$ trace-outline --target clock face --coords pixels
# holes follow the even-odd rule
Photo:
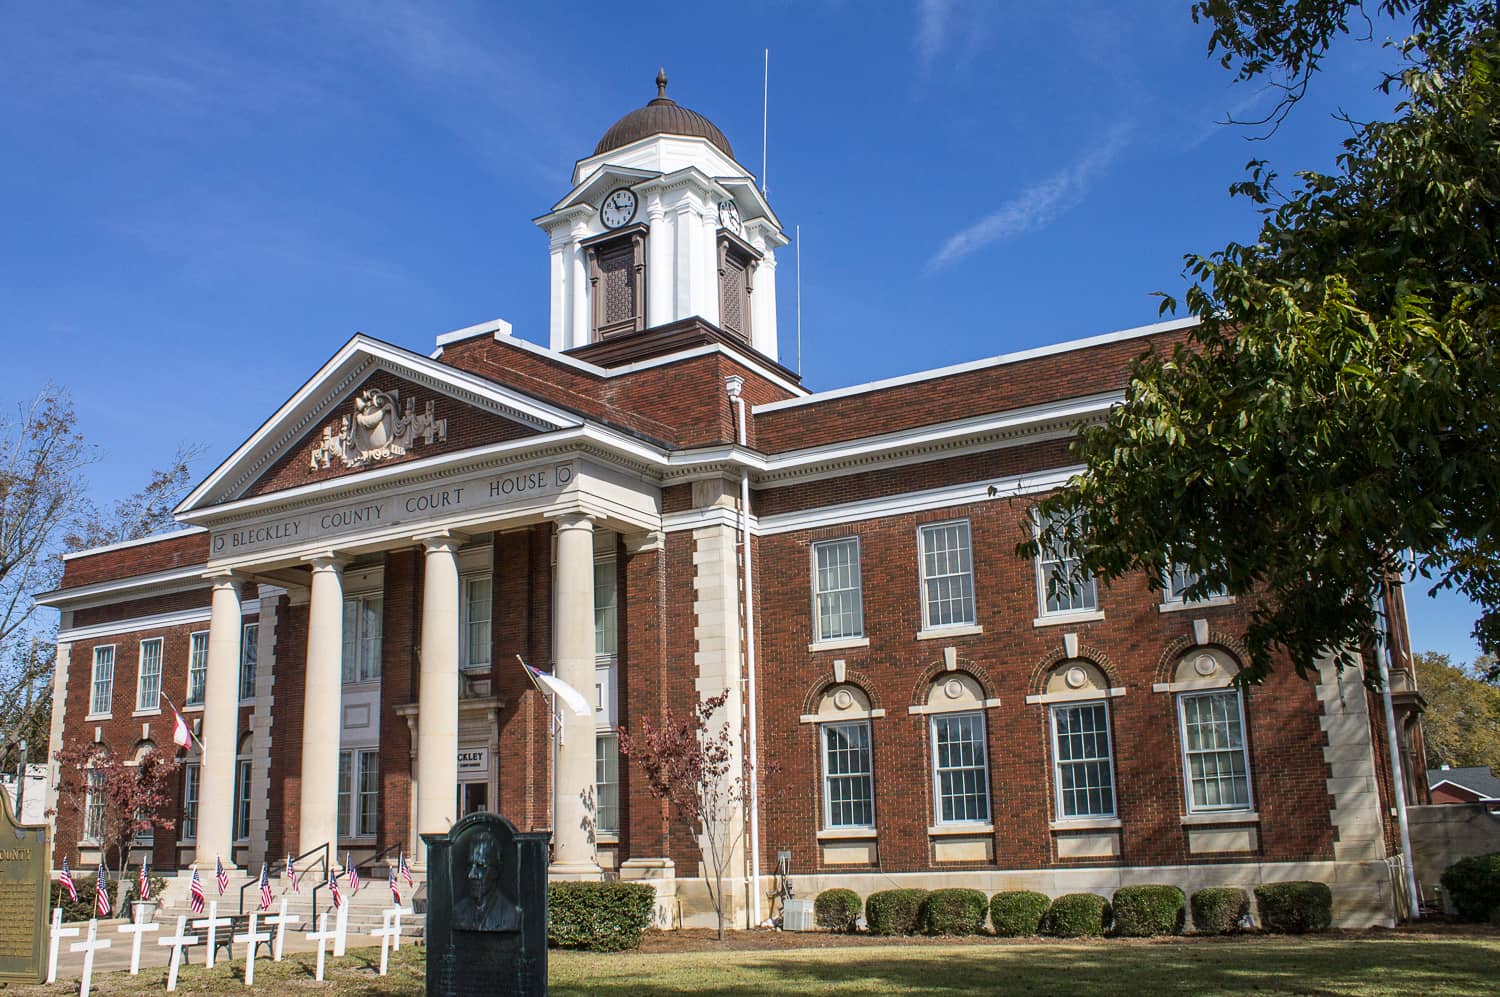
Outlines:
[[[607,195],[600,207],[600,220],[606,228],[614,229],[626,225],[634,218],[637,208],[637,198],[633,191],[620,187]]]
[[[737,235],[742,235],[742,221],[737,206],[733,200],[724,200],[718,207],[719,222],[720,226],[731,231]]]

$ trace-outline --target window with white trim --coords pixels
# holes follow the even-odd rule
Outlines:
[[[141,641],[140,648],[136,711],[155,711],[160,709],[160,691],[163,638],[153,638]]]
[[[1045,545],[1040,551],[1036,560],[1040,612],[1042,616],[1096,611],[1098,607],[1096,583],[1092,576],[1076,577],[1081,559],[1064,545],[1059,542]],[[1053,523],[1051,517],[1041,517],[1039,513],[1036,524],[1038,531]]]
[[[617,654],[618,644],[618,593],[617,560],[612,558],[596,560],[594,566],[594,593],[595,653],[600,656]]]
[[[831,830],[873,828],[873,775],[870,722],[866,719],[821,725],[824,801],[824,827]]]
[[[967,520],[921,526],[919,530],[921,553],[920,559],[924,629],[948,626],[971,625],[976,622],[973,584],[970,528]]]
[[[339,757],[338,786],[338,834],[340,838],[376,836],[378,825],[379,760],[377,749],[341,750]]]
[[[1252,805],[1247,744],[1244,735],[1243,701],[1239,688],[1179,694],[1179,710],[1188,810],[1194,812],[1249,810]]]
[[[380,677],[383,627],[383,597],[379,594],[346,598],[344,604],[342,659],[342,681],[348,683],[376,680]]]
[[[190,634],[190,649],[187,693],[184,702],[184,706],[203,706],[205,697],[208,660],[209,631],[201,631]]]
[[[115,656],[115,645],[107,645],[94,648],[91,686],[90,715],[103,715],[111,713]]]
[[[181,841],[192,841],[196,839],[196,834],[201,770],[199,761],[190,761],[182,765],[183,787],[181,833]]]
[[[930,725],[934,766],[934,793],[937,804],[937,824],[989,822],[991,818],[989,802],[984,714],[976,711],[933,715]]]
[[[244,624],[242,631],[240,668],[239,675],[239,699],[250,700],[255,697],[256,676],[258,663],[258,641],[259,623]]]
[[[87,782],[83,837],[86,841],[101,842],[104,834],[104,826],[106,795],[106,775],[104,771],[96,769],[90,769],[87,774]]]
[[[1212,590],[1203,593],[1189,600],[1186,592],[1200,580],[1201,574],[1182,563],[1174,563],[1165,574],[1163,596],[1163,603],[1177,604],[1223,598],[1227,595],[1227,589],[1222,585]]]
[[[490,667],[492,654],[492,614],[493,588],[492,575],[467,577],[463,581],[463,597],[461,607],[461,631],[462,636],[461,667],[468,669],[486,669]]]
[[[1053,705],[1051,712],[1054,747],[1054,774],[1056,789],[1056,817],[1060,820],[1084,818],[1110,818],[1116,815],[1108,708],[1105,701]]]
[[[814,640],[821,641],[858,638],[863,636],[860,542],[856,536],[841,539],[818,542],[811,545],[814,594]]]
[[[619,754],[617,736],[614,732],[597,732],[596,737],[596,795],[595,828],[598,833],[611,835],[618,834],[620,825],[619,808]]]
[[[234,821],[233,833],[235,841],[248,841],[251,801],[252,760],[242,753],[236,760],[236,771],[234,795]]]

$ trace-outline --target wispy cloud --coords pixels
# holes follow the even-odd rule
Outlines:
[[[932,62],[941,52],[945,46],[952,8],[952,0],[918,0],[918,21],[917,44],[918,52],[924,64]]]
[[[927,272],[943,269],[996,242],[1043,228],[1083,199],[1096,176],[1108,167],[1127,143],[1133,125],[1123,121],[1111,128],[1102,141],[1081,158],[1042,181],[1025,189],[989,215],[949,237],[927,264]]]

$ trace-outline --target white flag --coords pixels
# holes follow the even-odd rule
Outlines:
[[[523,665],[539,683],[569,706],[576,715],[582,717],[592,716],[594,711],[583,694],[567,683],[553,675],[536,669],[524,663]]]
[[[173,742],[185,748],[189,747],[191,738],[190,732],[186,722],[180,713],[174,710]]]

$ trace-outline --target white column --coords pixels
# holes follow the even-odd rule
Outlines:
[[[302,852],[327,842],[331,846],[330,859],[337,850],[337,824],[338,767],[341,715],[343,619],[342,559],[329,555],[310,558],[312,570],[304,692],[300,786],[300,817],[298,850]]]
[[[647,208],[648,226],[647,249],[647,327],[654,327],[666,324],[673,320],[671,257],[671,244],[672,234],[665,220],[665,210],[659,193],[648,195]]]
[[[711,324],[718,325],[720,321],[719,292],[719,263],[717,206],[710,203],[702,213],[699,220],[702,228],[702,240],[699,251],[704,268],[702,281],[698,293],[699,297],[696,313]]]
[[[551,237],[549,252],[550,296],[549,340],[551,350],[558,351],[566,350],[570,319],[569,310],[570,300],[569,293],[570,254],[566,229],[558,229],[549,233]]]
[[[696,269],[694,248],[698,240],[694,235],[702,229],[695,224],[696,220],[690,203],[683,201],[674,206],[675,216],[673,221],[674,237],[674,251],[673,272],[674,276],[673,315],[675,321],[694,315],[692,294]]]
[[[558,517],[555,595],[554,657],[557,677],[590,698],[595,677],[594,599],[594,531],[591,517],[574,513]],[[592,832],[595,796],[595,736],[593,715],[579,717],[562,703],[555,703],[562,720],[554,772],[555,797],[553,862],[548,872],[553,878],[598,879],[602,874],[596,858]]]
[[[589,343],[592,337],[587,260],[585,250],[578,244],[587,234],[586,226],[576,223],[571,230],[570,268],[571,326],[568,348],[580,347]]]
[[[756,350],[773,359],[778,359],[779,351],[776,308],[776,276],[777,262],[774,250],[769,245],[762,248],[763,256],[753,276],[751,299],[752,319],[752,344]]]
[[[450,535],[423,538],[425,561],[421,628],[419,704],[417,731],[417,829],[419,833],[446,833],[456,819],[459,674],[459,581],[457,561],[458,539]],[[425,861],[425,844],[414,844],[419,860]]]
[[[200,867],[212,869],[216,860],[221,858],[227,868],[233,866],[232,841],[233,798],[238,716],[238,675],[242,630],[242,606],[236,578],[228,572],[213,576],[207,667],[201,737],[202,744],[197,837],[197,861]]]

